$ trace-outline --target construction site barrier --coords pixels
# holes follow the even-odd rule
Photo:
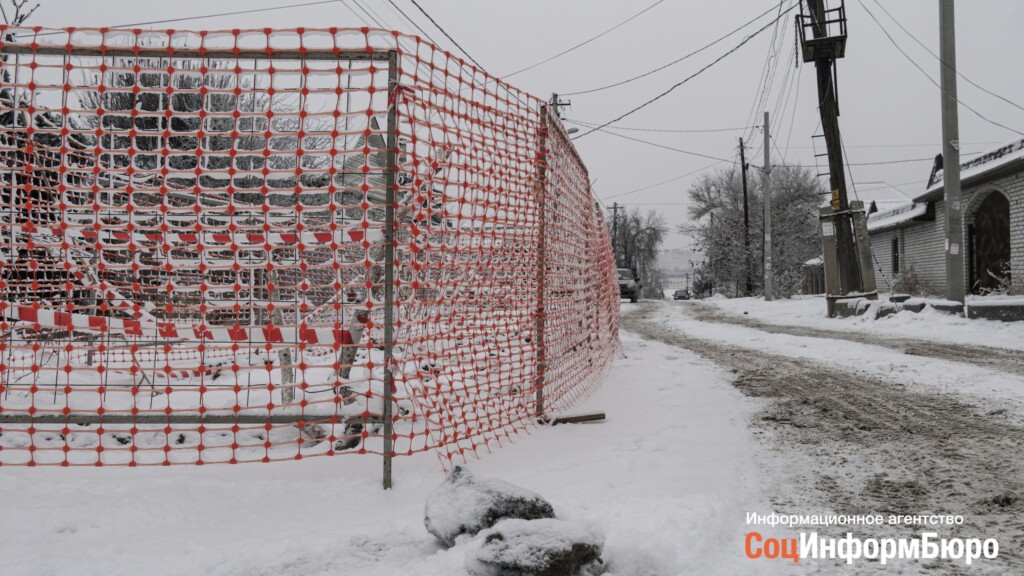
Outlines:
[[[434,450],[445,466],[499,446],[513,435],[563,411],[597,387],[618,348],[618,292],[606,224],[590,190],[588,172],[549,105],[416,37],[374,29],[180,31],[0,28],[0,465],[169,465],[294,460],[318,455],[382,454],[387,486],[392,457]]]

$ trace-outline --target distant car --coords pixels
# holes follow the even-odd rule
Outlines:
[[[617,269],[619,281],[620,294],[620,298],[629,298],[631,303],[636,303],[640,296],[641,286],[632,271],[626,267]]]
[[[673,295],[673,300],[689,300],[691,297],[689,291],[685,289],[681,289],[675,291]]]

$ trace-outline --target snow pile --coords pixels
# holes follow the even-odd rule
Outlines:
[[[712,304],[725,312],[738,316],[747,316],[760,322],[785,326],[799,326],[807,328],[854,332],[892,339],[907,338],[952,343],[968,342],[973,345],[1009,349],[1024,350],[1024,330],[1014,323],[977,319],[969,319],[928,309],[918,314],[898,314],[887,317],[880,322],[866,316],[837,319],[827,317],[824,296],[798,296],[791,299],[780,299],[768,302],[758,298],[706,299],[701,302]],[[969,306],[978,306],[979,302],[998,301],[989,296],[982,298],[971,298],[968,302]],[[879,301],[887,300],[887,295],[882,294]],[[927,300],[932,304],[938,300]]]
[[[426,503],[424,524],[429,532],[448,546],[453,546],[460,535],[466,534],[473,536],[504,518],[528,520],[554,518],[554,511],[551,505],[538,494],[498,479],[474,477],[465,467],[456,466],[441,485],[431,494]]]
[[[600,559],[605,540],[604,533],[594,523],[551,519],[531,520],[508,519],[500,522],[492,528],[481,532],[478,538],[467,548],[465,568],[472,576],[502,576],[510,574],[518,574],[536,576],[572,576],[582,574],[599,574],[603,565]]]

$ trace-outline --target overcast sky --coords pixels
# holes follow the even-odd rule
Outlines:
[[[938,82],[939,63],[879,8],[877,1],[925,46],[938,53],[938,0],[848,0],[849,36],[846,58],[839,61],[840,125],[852,164],[928,159],[894,164],[851,166],[853,181],[865,189],[882,180],[912,196],[922,190],[934,155],[941,151],[940,91],[895,48],[864,8],[869,9],[913,60]],[[748,162],[763,164],[762,133],[759,127],[765,108],[772,112],[773,160],[814,166],[811,136],[818,126],[814,67],[809,64],[794,68],[792,13],[771,27],[714,66],[655,103],[614,125],[624,128],[667,130],[733,130],[710,132],[617,131],[623,135],[716,158],[735,159],[741,135],[749,140]],[[778,0],[663,0],[644,14],[575,51],[509,78],[510,82],[541,97],[587,90],[624,80],[684,56],[779,4]],[[628,19],[656,1],[568,0],[418,0],[421,6],[487,70],[501,78],[560,52]],[[614,196],[694,172],[717,161],[595,132],[576,141],[601,199],[659,210],[673,226],[686,222],[686,190],[695,175],[624,196]],[[957,55],[959,72],[982,87],[1024,107],[1024,74],[1021,70],[1020,24],[1024,21],[1024,3],[1019,0],[960,0],[957,4]],[[119,25],[302,3],[307,0],[40,0],[41,6],[28,23],[51,27]],[[388,27],[412,34],[418,33],[386,0],[339,0],[335,3],[173,23],[176,29],[361,26],[375,18]],[[766,15],[748,28],[697,55],[650,76],[608,90],[569,97],[573,105],[563,113],[570,119],[601,124],[648,100],[717,59],[774,17]],[[960,106],[961,151],[967,153],[985,150],[1023,136],[985,121]],[[959,99],[993,121],[1024,133],[1024,112],[960,80]],[[408,0],[392,1],[446,48],[455,48]],[[770,94],[759,99],[767,59],[775,71]],[[665,248],[686,246],[687,238],[672,233]],[[782,0],[784,10],[796,0]]]

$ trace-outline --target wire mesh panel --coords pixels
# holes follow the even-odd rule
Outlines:
[[[204,32],[1,28],[0,114],[0,464],[126,465],[266,461],[345,453],[407,454],[434,449],[445,463],[493,446],[536,421],[543,407],[562,409],[597,383],[617,343],[617,301],[607,236],[587,186],[586,172],[560,126],[535,99],[410,36],[369,29]]]

